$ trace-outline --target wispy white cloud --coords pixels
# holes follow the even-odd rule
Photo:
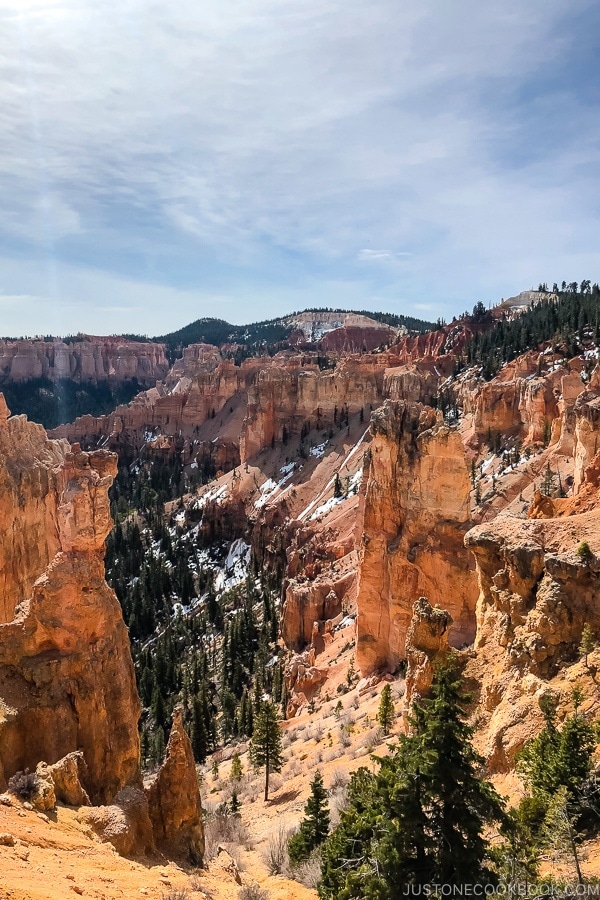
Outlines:
[[[457,312],[482,294],[489,300],[552,277],[598,277],[597,220],[598,119],[580,99],[578,85],[547,81],[579,46],[590,6],[585,0],[491,0],[487,4],[466,0],[459,8],[436,0],[366,4],[359,0],[211,0],[170,4],[163,0],[26,0],[0,0],[0,229],[14,293],[31,290],[31,266],[49,274],[39,294],[77,318],[70,330],[102,328],[95,284],[104,279],[123,300],[122,328],[137,330],[125,296],[145,291],[148,305],[172,299],[150,311],[159,331],[168,329],[173,310],[187,312],[189,295],[199,288],[197,315],[210,314],[216,296],[232,318],[250,315],[249,298],[259,299],[261,314],[275,314],[283,296],[308,305],[343,282],[349,302],[410,308],[425,298]],[[533,115],[557,120],[555,141],[536,140]],[[65,294],[66,285],[90,292],[87,297]]]

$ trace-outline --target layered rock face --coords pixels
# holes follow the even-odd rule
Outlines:
[[[387,402],[374,413],[371,422],[372,438],[365,503],[364,526],[359,573],[357,635],[357,664],[364,676],[382,668],[393,672],[405,655],[405,640],[415,600],[422,595],[428,596],[431,602],[448,610],[454,622],[450,630],[450,643],[456,646],[472,640],[475,630],[475,608],[477,585],[473,561],[463,546],[463,539],[470,523],[469,501],[470,485],[464,449],[459,431],[446,425],[433,409],[405,401]]]
[[[117,338],[86,337],[66,344],[60,340],[45,341],[37,340],[0,341],[0,381],[13,382],[25,382],[33,379],[44,378],[54,382],[60,379],[71,379],[77,382],[96,384],[103,381],[119,381],[137,379],[142,385],[150,385],[165,376],[169,368],[163,344],[135,342]]]
[[[42,428],[21,417],[7,418],[5,406],[0,421],[0,453],[2,460],[2,513],[5,537],[1,544],[0,705],[0,788],[17,770],[34,769],[41,760],[51,765],[73,751],[81,750],[88,769],[86,789],[94,802],[107,802],[125,785],[139,778],[139,741],[136,727],[140,709],[127,633],[119,604],[104,578],[104,541],[112,525],[107,491],[116,473],[116,457],[104,451],[87,454],[62,442],[48,440]]]
[[[331,529],[321,531],[308,525],[298,529],[288,549],[284,586],[284,599],[281,624],[281,635],[288,648],[299,651],[316,638],[321,624],[338,616],[342,611],[343,603],[348,604],[354,597],[356,577],[355,571],[354,534],[339,534]],[[339,568],[334,564],[339,561]]]
[[[534,734],[541,721],[538,699],[548,690],[549,683],[577,660],[583,627],[587,623],[595,634],[600,633],[600,610],[596,601],[600,584],[600,567],[596,555],[600,550],[598,519],[596,510],[588,513],[552,519],[525,520],[506,515],[489,524],[477,526],[466,534],[465,542],[476,557],[480,588],[477,613],[476,657],[467,665],[467,675],[480,682],[479,730],[486,735],[485,753],[493,771],[506,771],[514,764],[515,755],[526,740]],[[589,542],[593,555],[582,558],[576,550],[582,540]]]
[[[320,426],[334,424],[337,414],[347,407],[351,414],[363,409],[378,406],[382,398],[384,370],[381,360],[347,357],[331,372],[320,372],[316,365],[292,359],[260,370],[248,392],[248,404],[241,437],[240,448],[242,463],[259,451],[283,439],[284,427],[288,434],[297,434],[307,421]]]
[[[176,362],[164,381],[158,381],[152,388],[137,395],[131,403],[119,406],[109,415],[96,417],[87,415],[54,430],[53,436],[66,438],[72,441],[96,443],[102,439],[108,439],[110,446],[116,448],[124,446],[137,450],[155,435],[194,437],[198,427],[213,415],[220,413],[223,408],[237,393],[245,391],[246,379],[251,380],[255,360],[249,360],[247,366],[237,367],[232,361],[223,359],[217,348],[207,345],[193,345],[185,349],[184,357]]]

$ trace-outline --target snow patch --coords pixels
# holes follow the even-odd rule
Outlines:
[[[325,451],[327,446],[327,440],[321,444],[310,448],[310,455],[317,458],[321,458],[325,455]]]

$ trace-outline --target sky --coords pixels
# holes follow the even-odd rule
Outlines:
[[[429,319],[451,318],[481,300],[490,304],[546,281],[600,280],[599,78],[600,4],[581,0],[303,0],[0,0],[0,331],[1,335],[92,333],[164,334],[205,315],[243,323],[315,306],[382,310]]]

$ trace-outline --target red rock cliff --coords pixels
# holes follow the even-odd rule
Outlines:
[[[364,676],[378,669],[394,670],[405,654],[405,639],[415,601],[423,595],[450,612],[454,622],[450,634],[450,644],[459,645],[474,638],[477,586],[473,562],[463,548],[463,539],[470,522],[469,503],[470,485],[462,440],[457,430],[444,424],[434,410],[416,403],[386,401],[382,408],[374,413],[371,422],[372,438],[365,505],[363,542],[359,572],[357,635],[357,664]]]
[[[9,419],[3,397],[0,408],[1,505],[3,534],[0,555],[0,788],[17,770],[34,769],[41,760],[51,764],[73,751],[82,750],[89,772],[88,792],[94,802],[109,802],[122,786],[139,779],[139,744],[137,724],[140,710],[127,632],[116,596],[104,578],[104,541],[112,525],[107,491],[116,472],[116,456],[107,452],[84,453],[64,442],[48,440],[43,429],[20,416]]]

